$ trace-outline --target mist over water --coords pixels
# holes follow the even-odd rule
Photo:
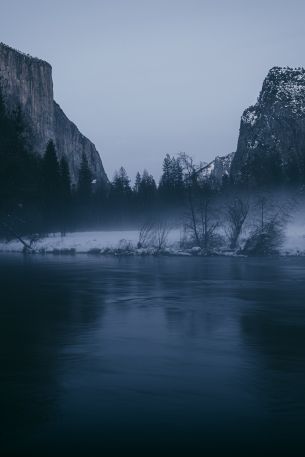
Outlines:
[[[205,455],[289,455],[304,447],[303,435],[305,407],[305,323],[304,294],[305,259],[297,259],[142,258],[123,259],[109,258],[29,256],[3,256],[0,260],[1,287],[0,292],[0,346],[2,407],[0,449],[5,455]]]

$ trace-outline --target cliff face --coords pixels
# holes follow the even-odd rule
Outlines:
[[[77,182],[78,175],[81,163],[83,153],[85,153],[89,167],[94,177],[100,182],[107,183],[108,179],[106,175],[99,155],[93,143],[88,140],[84,135],[82,135],[74,123],[70,121],[56,102],[53,102],[53,114],[54,112],[53,123],[54,135],[57,151],[60,151],[68,160],[71,176],[74,176],[73,183]]]
[[[231,166],[234,153],[231,153],[225,156],[218,156],[203,169],[202,176],[212,182],[213,182],[217,185],[222,185],[224,178],[229,177],[230,173]]]
[[[231,175],[235,182],[244,182],[256,184],[262,182],[293,182],[304,181],[305,175],[305,69],[284,68],[274,67],[269,72],[263,84],[262,89],[256,104],[245,110],[241,119],[239,139],[236,152],[232,162]]]
[[[13,112],[20,107],[26,127],[29,146],[35,153],[43,155],[49,140],[53,140],[56,146],[59,159],[63,156],[68,160],[72,183],[76,185],[83,152],[85,154],[94,177],[98,182],[107,183],[108,181],[99,155],[93,143],[80,133],[78,129],[65,115],[59,106],[53,99],[52,69],[49,63],[39,59],[28,56],[0,43],[0,83],[6,106],[9,112]]]

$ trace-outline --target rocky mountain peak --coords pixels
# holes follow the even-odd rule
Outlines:
[[[303,116],[305,112],[305,68],[273,67],[268,73],[264,81],[256,104],[246,109],[242,116],[242,122],[253,127],[260,117],[263,111],[267,111],[276,113],[279,110],[285,110],[287,115],[295,116],[296,115]]]
[[[229,177],[232,162],[234,153],[230,153],[225,156],[216,156],[214,160],[209,163],[203,168],[202,175],[203,178],[209,180],[211,184],[220,185],[223,183],[224,178]]]
[[[33,63],[39,63],[43,65],[46,65],[50,67],[50,69],[52,68],[50,64],[46,61],[40,58],[32,56],[29,54],[25,53],[10,46],[2,42],[0,42],[0,49],[8,54],[12,52],[14,53],[18,53],[18,55],[20,59],[24,59],[28,64]]]
[[[240,131],[236,153],[232,162],[231,175],[235,181],[241,181],[254,184],[265,183],[303,181],[305,176],[305,68],[273,67],[268,73],[264,81],[256,104],[246,109],[241,118]]]
[[[48,62],[25,54],[1,43],[0,48],[0,87],[8,112],[12,112],[20,108],[26,127],[29,148],[36,154],[43,155],[50,139],[54,141],[59,159],[63,156],[67,159],[73,185],[77,184],[79,171],[83,154],[85,155],[94,178],[101,183],[107,183],[108,180],[103,167],[101,159],[93,143],[80,132],[74,123],[69,120],[60,107],[53,99],[53,91],[52,68]]]
[[[263,83],[262,89],[258,99],[258,104],[266,106],[267,105],[274,108],[278,105],[292,109],[293,113],[298,113],[303,114],[305,111],[305,72],[304,68],[277,67],[273,67],[269,72]]]

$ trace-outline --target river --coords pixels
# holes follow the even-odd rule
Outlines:
[[[44,256],[0,255],[0,364],[1,420],[0,443],[1,455],[22,456],[85,455],[147,456],[258,455],[293,455],[305,447],[305,258],[248,259],[244,258],[125,258],[78,256]]]

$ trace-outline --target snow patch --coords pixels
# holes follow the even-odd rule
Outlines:
[[[256,139],[255,141],[248,141],[247,145],[249,149],[256,149],[259,143]]]
[[[34,242],[31,247],[37,252],[46,253],[104,253],[112,251],[124,251],[136,249],[139,238],[139,230],[119,230],[117,231],[106,231],[80,232],[67,233],[64,237],[59,233],[51,234]],[[0,252],[23,252],[23,244],[17,240],[8,241],[0,240]],[[172,229],[168,235],[168,245],[171,246],[180,243],[181,233],[179,229]],[[29,239],[24,240],[30,243]]]
[[[242,119],[242,121],[247,124],[249,124],[252,126],[254,126],[258,118],[258,116],[255,111],[252,111],[248,110],[243,114]]]

